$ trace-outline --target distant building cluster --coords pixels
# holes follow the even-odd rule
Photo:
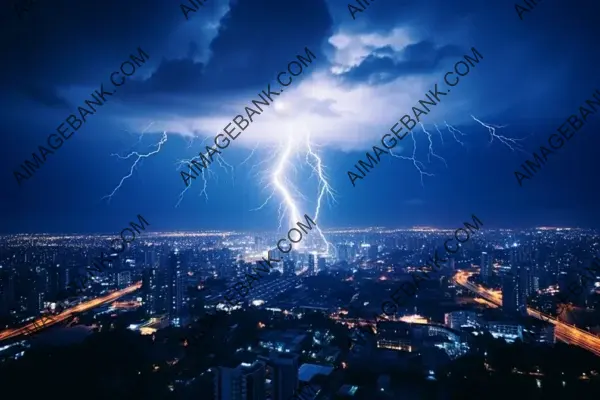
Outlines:
[[[566,327],[530,317],[532,309],[561,320],[574,317],[576,311],[597,307],[600,276],[593,261],[600,233],[578,229],[480,230],[481,221],[473,219],[475,234],[465,235],[462,231],[429,228],[399,229],[367,228],[325,232],[332,251],[325,253],[316,235],[305,235],[301,245],[284,253],[290,245],[272,246],[280,237],[272,234],[224,232],[168,233],[146,232],[103,269],[75,296],[68,297],[67,285],[83,272],[78,266],[87,264],[104,251],[108,236],[19,235],[0,237],[0,317],[4,327],[0,331],[0,360],[17,359],[29,351],[31,330],[18,328],[29,325],[33,318],[57,318],[56,304],[63,304],[66,310],[85,309],[87,313],[73,314],[55,326],[63,326],[117,317],[134,308],[143,311],[141,319],[128,324],[130,330],[156,338],[169,327],[196,333],[185,336],[184,346],[201,346],[218,338],[230,342],[236,336],[240,347],[228,349],[235,356],[227,361],[215,361],[210,369],[212,384],[210,399],[315,399],[322,395],[355,396],[371,390],[360,385],[332,384],[345,369],[365,364],[382,371],[388,369],[420,374],[434,380],[438,371],[471,352],[486,338],[537,346],[552,346],[565,339]],[[382,315],[379,305],[426,266],[431,255],[446,246],[459,247],[448,239],[457,240],[461,250],[444,254],[444,266],[434,278],[419,282],[419,292]],[[268,272],[251,287],[243,301],[232,308],[224,297],[224,288],[254,271],[263,257],[272,261]],[[229,319],[255,311],[261,316],[252,339],[240,331],[240,323]],[[382,372],[376,388],[394,393],[394,383]],[[316,316],[337,326],[340,330],[311,326]],[[488,297],[475,296],[468,287],[487,289]],[[560,314],[555,311],[568,300],[570,307]],[[582,342],[574,344],[594,352]],[[582,289],[571,290],[576,282]],[[111,299],[94,304],[97,299]]]

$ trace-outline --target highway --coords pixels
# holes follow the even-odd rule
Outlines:
[[[0,331],[0,341],[16,338],[20,336],[25,336],[34,331],[38,332],[48,327],[66,320],[76,314],[87,311],[105,304],[113,302],[123,296],[131,293],[137,290],[141,287],[141,281],[121,290],[115,291],[107,295],[84,302],[68,309],[63,310],[60,314],[49,316],[45,316],[38,318],[32,322],[22,327],[9,329]]]
[[[596,336],[591,333],[580,329],[573,325],[569,325],[556,319],[548,314],[542,313],[532,308],[527,307],[528,315],[552,323],[555,327],[555,338],[566,343],[578,346],[593,353],[600,357],[600,337]],[[454,281],[459,285],[477,294],[486,300],[499,306],[502,306],[502,296],[501,292],[484,288],[483,286],[474,284],[468,281],[468,277],[472,275],[472,273],[462,271],[458,271],[454,277]]]

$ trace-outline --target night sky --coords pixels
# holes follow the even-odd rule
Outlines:
[[[520,19],[513,2],[470,0],[376,1],[353,20],[346,2],[338,0],[210,0],[186,19],[178,2],[165,1],[39,1],[19,18],[10,1],[2,5],[0,43],[3,55],[0,96],[3,135],[0,150],[0,232],[116,232],[141,213],[155,230],[236,229],[254,231],[278,229],[278,193],[263,209],[252,212],[270,196],[269,178],[260,174],[272,168],[286,140],[310,134],[311,145],[320,155],[336,195],[336,203],[324,202],[318,222],[323,229],[341,227],[433,225],[454,228],[475,213],[487,227],[528,227],[544,225],[598,227],[597,153],[600,109],[572,139],[548,158],[546,165],[520,188],[513,173],[572,114],[600,87],[599,4],[590,0],[544,0]],[[474,46],[484,57],[422,121],[432,135],[433,149],[447,164],[428,154],[429,139],[420,128],[415,129],[416,157],[432,176],[421,176],[411,160],[382,156],[381,163],[353,187],[347,173],[415,103],[443,77]],[[223,159],[233,167],[233,173],[213,162],[204,197],[200,179],[193,181],[179,207],[175,207],[184,185],[175,162],[198,155],[203,138],[212,138],[277,77],[308,46],[317,57],[276,101],[281,110],[269,106],[223,153]],[[111,87],[109,78],[140,46],[150,57],[86,123],[30,177],[19,185],[13,174],[62,122],[103,85]],[[300,214],[314,215],[318,189],[301,147],[290,160],[297,169],[285,175],[299,190],[293,191]],[[111,154],[150,153],[165,130],[168,138],[160,152],[142,160],[110,201],[105,199],[128,173],[135,158],[121,159]],[[489,124],[505,126],[495,133],[518,139],[525,152],[513,151],[496,139],[491,142],[488,130],[473,120],[471,115]],[[448,130],[443,130],[443,144],[433,124],[444,127],[446,122],[465,133],[457,144]],[[413,151],[410,136],[394,151],[409,158]],[[254,149],[254,157],[242,164]]]

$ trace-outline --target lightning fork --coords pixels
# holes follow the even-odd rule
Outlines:
[[[507,137],[502,135],[496,134],[496,129],[501,129],[507,126],[501,126],[489,124],[483,122],[476,118],[475,116],[471,115],[472,119],[479,123],[484,127],[487,128],[490,135],[490,144],[493,142],[494,138],[498,139],[502,143],[508,147],[512,151],[518,150],[520,151],[524,151],[523,146],[518,142],[524,139],[516,139]]]
[[[447,169],[448,166],[445,159],[435,153],[433,149],[433,142],[431,136],[431,135],[425,128],[422,122],[418,122],[421,126],[422,130],[426,135],[428,139],[429,143],[429,151],[427,155],[428,159],[428,162],[430,162],[430,155],[432,155],[437,158],[443,161]]]
[[[444,141],[442,133],[438,127],[437,124],[434,123],[434,125],[440,137],[442,143],[444,146]]]
[[[457,129],[450,125],[445,121],[444,122],[449,132],[450,131],[451,132],[456,142],[457,142],[462,146],[464,146],[464,143],[459,140],[456,136],[456,133],[458,133],[463,136],[466,136],[466,134]]]
[[[141,139],[142,140],[145,133],[154,123],[154,121],[152,121],[141,133],[139,136],[138,141],[136,144],[136,145],[141,143]]]
[[[198,196],[204,196],[208,202],[207,182],[210,177],[214,178],[218,181],[218,175],[209,168],[203,168],[200,172],[201,179],[203,180],[203,187]],[[231,172],[232,179],[234,179],[234,167],[229,164],[222,158],[221,154],[217,154],[215,157],[219,166],[227,172]],[[190,159],[181,159],[176,161],[176,170],[181,170],[182,167],[186,167],[195,172],[191,165],[192,161],[197,158],[196,156]],[[192,185],[191,179],[188,186],[179,193],[178,200],[175,206],[177,209],[186,193]],[[202,147],[211,137],[207,137],[199,143]],[[190,141],[187,148],[190,148],[194,141],[195,135]],[[235,185],[235,181],[232,181]]]
[[[158,147],[154,151],[145,154],[141,154],[136,151],[131,152],[126,156],[121,156],[117,154],[112,154],[112,156],[117,156],[118,158],[126,160],[134,156],[137,157],[131,167],[129,174],[122,178],[120,182],[109,195],[104,196],[101,200],[108,199],[109,203],[115,194],[122,186],[124,182],[132,176],[135,169],[140,160],[147,158],[153,155],[158,153],[161,149],[163,144],[167,142],[168,137],[167,136],[166,131],[164,131],[160,140],[155,146]]]
[[[425,167],[421,162],[416,159],[416,153],[417,145],[416,140],[412,131],[410,131],[410,135],[413,142],[413,152],[412,157],[410,157],[394,154],[391,148],[389,151],[391,156],[402,159],[411,160],[413,164],[420,174],[420,178],[422,186],[424,187],[424,183],[423,178],[424,175],[429,176],[434,176],[436,175],[424,171]]]
[[[209,176],[213,176],[214,172],[207,168],[205,168],[200,171],[200,175],[203,181],[203,188],[199,195],[200,196],[204,195],[205,198],[208,202],[207,185],[207,181],[206,172]],[[192,170],[191,163],[193,159],[183,159],[177,160],[176,165],[177,166],[176,170],[180,170],[181,168],[185,166]],[[191,179],[188,186],[180,192],[177,203],[176,202],[175,209],[179,206],[184,196],[187,191],[192,185]]]
[[[247,162],[254,156],[255,152],[259,146],[259,143],[257,143],[254,147],[251,152],[239,165],[240,166],[244,165]]]
[[[331,187],[325,172],[321,157],[317,153],[313,151],[311,146],[310,135],[307,135],[307,139],[306,144],[307,148],[306,161],[313,171],[317,174],[319,182],[319,194],[317,198],[317,202],[314,219],[315,224],[319,218],[322,200],[325,195],[334,203],[336,202],[335,196],[335,192]],[[317,230],[326,247],[325,253],[329,255],[330,248],[333,248],[332,244],[325,237],[321,229],[317,225]],[[316,162],[316,166],[311,163],[308,158],[310,154]]]

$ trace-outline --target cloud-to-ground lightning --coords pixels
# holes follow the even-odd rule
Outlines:
[[[304,213],[310,215],[316,223],[320,220],[325,201],[331,204],[336,202],[336,194],[327,175],[324,160],[318,152],[318,146],[312,142],[310,133],[290,124],[289,132],[281,138],[278,146],[266,152],[265,156],[253,164],[248,171],[256,180],[257,184],[267,191],[264,201],[252,211],[261,210],[278,198],[278,218],[280,230],[290,227],[303,220]],[[389,154],[394,157],[410,161],[419,173],[422,187],[424,184],[424,176],[435,177],[417,157],[418,143],[416,130],[409,133],[413,146],[412,155],[402,155],[389,149]],[[140,160],[158,153],[168,138],[165,131],[161,139],[156,145],[156,149],[146,154],[135,151],[125,156],[116,155],[122,159],[135,158],[128,175],[124,176],[111,194],[104,197],[110,200],[127,179],[131,177]],[[498,134],[496,130],[505,127],[486,123],[471,115],[472,119],[487,129],[490,136],[490,143],[495,139],[513,150],[521,150],[520,140]],[[421,131],[427,139],[427,159],[430,164],[433,156],[448,166],[446,160],[435,151],[437,136],[432,135],[423,123],[420,123]],[[218,179],[218,175],[213,169],[203,168],[198,175],[203,181],[199,195],[208,200],[208,179],[213,178]],[[306,180],[299,185],[295,184],[299,174],[306,167],[310,169],[309,181],[316,183],[315,197],[306,195]],[[315,227],[324,246],[319,246],[321,253],[327,255],[336,250],[327,239],[319,225]],[[455,142],[463,146],[462,137],[469,136],[457,128],[444,121],[445,127]],[[224,170],[234,176],[235,168],[224,160],[221,154],[216,154],[216,163]],[[238,166],[242,166],[250,162],[258,151],[259,144],[257,142],[249,154]],[[193,169],[191,164],[195,158],[177,160],[177,169],[186,168]],[[175,206],[179,206],[185,195],[192,186],[192,181],[182,190]],[[437,124],[433,124],[443,146],[444,144],[443,130]],[[315,208],[313,212],[304,212],[307,203],[314,199]],[[299,246],[308,247],[313,238]],[[188,148],[194,142],[194,136],[190,142]]]
[[[164,143],[166,143],[168,138],[166,131],[164,131],[161,138],[158,143],[154,145],[156,148],[155,150],[148,153],[141,153],[134,151],[125,156],[121,156],[118,154],[112,154],[112,156],[116,156],[121,159],[125,160],[134,157],[136,157],[133,163],[130,168],[129,174],[123,177],[119,183],[110,194],[103,197],[102,199],[108,199],[108,203],[116,193],[122,186],[124,182],[132,176],[135,169],[138,164],[141,160],[149,157],[160,152],[161,149]]]
[[[267,189],[268,193],[262,204],[250,211],[257,211],[263,209],[277,197],[279,201],[278,211],[279,219],[278,229],[284,229],[284,222],[287,218],[289,227],[293,226],[298,222],[304,221],[299,201],[305,202],[309,200],[305,190],[300,190],[293,180],[298,176],[299,170],[294,161],[299,160],[299,165],[308,167],[311,172],[309,180],[314,177],[317,184],[317,191],[315,199],[316,206],[313,213],[308,213],[316,224],[321,214],[325,199],[335,204],[335,192],[330,183],[326,173],[326,168],[321,157],[317,152],[315,144],[311,143],[310,134],[294,132],[282,141],[278,147],[268,152],[270,155],[253,165],[250,171],[257,180],[259,185]],[[329,254],[333,248],[318,224],[316,229],[324,245],[323,254]],[[243,163],[247,162],[256,151],[255,147]]]
[[[335,196],[335,192],[329,183],[329,180],[324,169],[323,163],[321,158],[312,148],[310,139],[310,135],[307,135],[306,146],[307,146],[306,161],[318,178],[319,190],[314,218],[315,224],[319,218],[323,197],[326,196],[334,203],[336,202]],[[331,244],[328,241],[322,231],[317,224],[317,231],[326,245],[325,254],[329,254],[330,248],[332,248]],[[309,160],[309,154],[313,159],[316,164],[312,164]]]
[[[286,174],[290,166],[290,158],[292,154],[292,146],[293,140],[289,139],[286,143],[272,175],[272,184],[277,192],[280,194],[285,211],[287,212],[290,218],[290,226],[296,221],[300,221],[300,213],[292,195],[288,189],[288,179]]]

